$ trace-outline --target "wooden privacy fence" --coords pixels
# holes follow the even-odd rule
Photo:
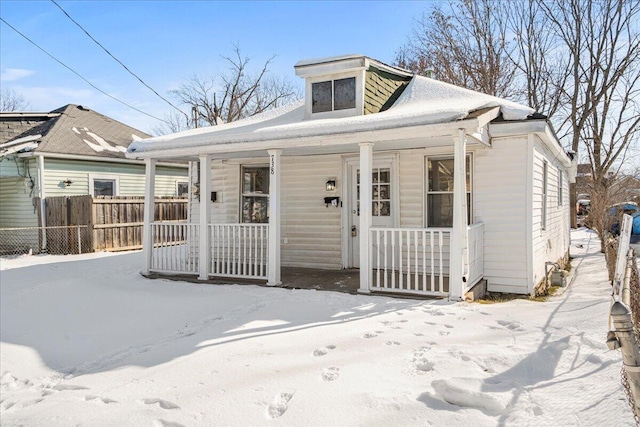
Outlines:
[[[45,212],[47,226],[69,226],[86,225],[89,231],[82,241],[82,245],[95,251],[104,250],[113,251],[141,249],[144,208],[144,197],[136,196],[103,196],[93,197],[89,195],[67,196],[47,198]],[[187,221],[188,202],[186,198],[163,197],[155,199],[154,222],[171,221]],[[46,242],[50,253],[55,253],[56,241]]]

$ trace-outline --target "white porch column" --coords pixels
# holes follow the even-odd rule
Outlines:
[[[208,278],[210,259],[210,235],[208,227],[211,217],[211,203],[210,199],[211,189],[211,156],[207,155],[199,155],[200,169],[200,185],[199,192],[200,196],[199,209],[199,254],[198,263],[199,273],[198,280],[207,280]]]
[[[372,165],[373,161],[372,157],[373,147],[373,143],[360,143],[360,215],[359,222],[360,274],[360,286],[357,292],[366,293],[370,293],[371,268],[370,245],[370,230],[372,223]]]
[[[465,130],[459,129],[457,136],[454,136],[454,181],[453,204],[453,218],[450,247],[449,297],[450,300],[462,300],[467,279],[468,272],[464,271],[468,263],[467,259],[468,255],[468,238],[466,182],[466,145]]]
[[[146,275],[150,273],[153,251],[153,243],[152,224],[154,220],[155,206],[155,184],[156,160],[148,158],[145,161],[145,199],[143,217],[143,252],[145,263],[142,273]]]
[[[281,164],[281,156],[282,150],[268,150],[269,158],[269,204],[268,257],[268,286],[276,286],[281,284],[281,184],[281,174],[280,170]]]

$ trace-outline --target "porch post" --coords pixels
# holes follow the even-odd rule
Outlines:
[[[149,274],[151,267],[153,248],[153,243],[152,224],[154,220],[155,206],[155,184],[156,160],[148,157],[145,161],[145,199],[143,217],[143,251],[145,262],[142,272],[145,275]]]
[[[280,170],[281,164],[281,156],[282,150],[268,150],[269,158],[269,214],[268,247],[268,286],[276,286],[281,284],[281,191],[281,174]]]
[[[208,225],[211,219],[211,203],[210,199],[211,187],[211,156],[207,155],[199,155],[200,169],[200,175],[199,179],[200,183],[199,194],[200,194],[199,209],[199,253],[198,262],[199,273],[198,280],[208,280],[210,257],[210,235]]]
[[[467,264],[468,250],[468,237],[466,183],[466,141],[464,129],[459,129],[457,136],[454,136],[454,180],[453,203],[453,218],[450,247],[449,297],[450,300],[462,300],[467,279],[467,272],[465,270]]]
[[[360,276],[360,286],[357,292],[366,293],[370,292],[371,269],[370,248],[370,230],[372,223],[372,160],[373,143],[360,143],[360,216],[359,220]]]

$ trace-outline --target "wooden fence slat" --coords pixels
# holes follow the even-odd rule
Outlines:
[[[113,250],[127,250],[141,247],[144,209],[144,197],[138,196],[103,196],[93,197],[89,195],[81,196],[64,196],[47,198],[45,213],[46,225],[53,226],[87,225],[88,231],[82,238],[82,245],[83,251]],[[155,207],[155,218],[165,221],[187,221],[188,198],[161,197],[156,197],[154,201]],[[48,248],[51,253],[65,253],[65,248],[70,245],[78,245],[76,235],[62,239],[54,239],[48,243]]]

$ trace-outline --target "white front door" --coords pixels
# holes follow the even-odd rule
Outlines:
[[[373,160],[372,183],[372,227],[394,227],[397,213],[396,201],[397,184],[393,157]],[[359,242],[360,224],[359,220],[360,204],[360,190],[359,159],[347,162],[348,184],[348,239],[348,267],[358,268],[360,251]]]

